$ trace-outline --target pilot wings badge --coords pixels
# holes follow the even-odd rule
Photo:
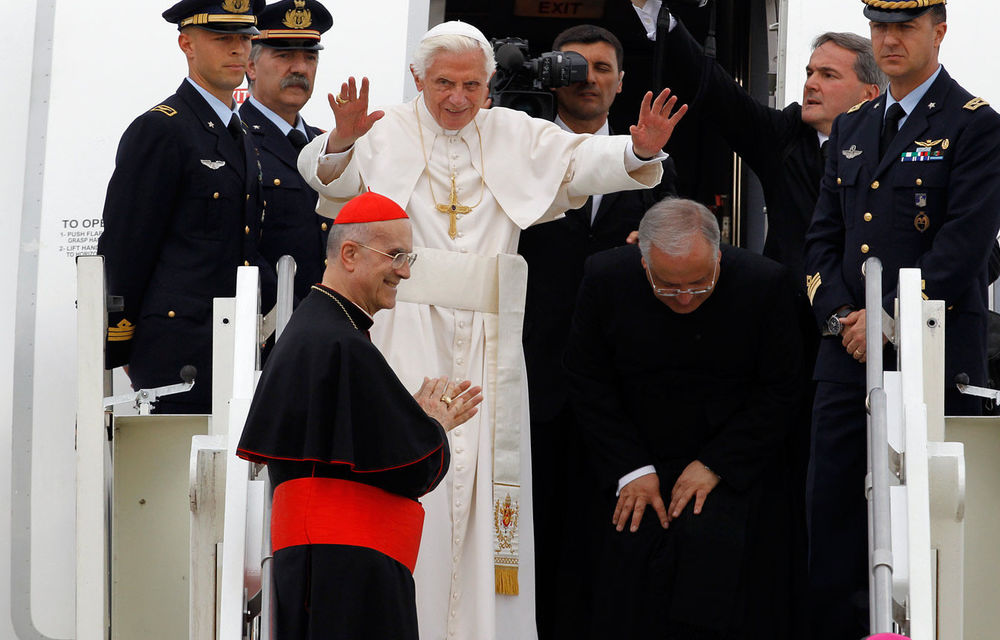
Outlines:
[[[852,145],[849,149],[842,150],[842,154],[849,160],[851,160],[859,156],[863,153],[863,150],[858,150],[856,145]]]
[[[201,162],[204,166],[208,167],[209,169],[216,170],[220,168],[226,164],[226,162],[221,160],[211,161],[213,160],[202,159]]]

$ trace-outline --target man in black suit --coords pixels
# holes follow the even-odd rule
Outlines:
[[[886,80],[875,63],[869,39],[849,33],[823,33],[815,39],[806,74],[802,101],[778,110],[756,101],[713,58],[709,57],[681,23],[668,14],[665,7],[660,10],[660,23],[669,25],[653,32],[663,60],[663,82],[704,121],[710,122],[734,151],[742,157],[760,180],[767,208],[767,232],[763,254],[788,266],[804,278],[803,255],[804,238],[819,192],[824,163],[822,144],[829,136],[834,119],[858,102],[877,97]],[[646,9],[655,2],[647,0]]]
[[[265,290],[273,290],[273,270],[260,255],[257,247],[262,211],[258,159],[236,111],[232,93],[243,81],[257,14],[265,1],[227,0],[221,3],[201,0],[183,0],[165,11],[162,17],[179,27],[178,43],[187,58],[189,73],[175,94],[136,119],[122,135],[104,206],[104,228],[97,251],[104,256],[109,294],[124,296],[124,311],[109,314],[106,367],[125,366],[135,389],[177,384],[179,371],[185,364],[197,367],[197,384],[190,392],[162,399],[155,410],[161,413],[206,413],[211,412],[212,298],[234,296],[238,265],[259,265]]]
[[[745,250],[719,246],[719,227],[713,215],[698,202],[676,199],[659,202],[647,212],[639,227],[639,247],[628,246],[600,253],[588,259],[565,356],[579,423],[597,467],[600,493],[592,499],[603,507],[602,527],[610,534],[605,550],[591,561],[597,593],[589,611],[579,613],[589,618],[587,638],[790,638],[787,569],[787,501],[774,498],[782,491],[779,452],[802,391],[802,349],[793,308],[796,286],[786,267]]]
[[[977,415],[983,410],[979,399],[959,394],[952,383],[957,372],[967,373],[974,386],[986,384],[987,264],[1000,224],[1000,166],[993,160],[1000,143],[1000,117],[985,101],[966,92],[939,64],[938,53],[947,28],[944,0],[933,0],[915,8],[884,8],[880,2],[865,0],[876,60],[891,81],[883,97],[855,106],[835,122],[830,139],[831,152],[816,209],[806,240],[808,290],[816,320],[827,336],[821,339],[815,375],[818,382],[813,418],[813,454],[810,461],[810,577],[816,601],[815,639],[860,637],[867,627],[867,556],[864,481],[866,471],[865,348],[864,279],[860,269],[867,258],[876,255],[883,264],[883,307],[892,314],[899,268],[920,267],[926,298],[945,300],[945,413],[951,415]],[[883,362],[896,361],[890,346]]]
[[[518,249],[529,265],[523,339],[530,396],[536,559],[536,616],[540,638],[565,637],[579,599],[573,595],[581,586],[576,573],[579,561],[560,562],[584,552],[576,547],[567,548],[565,530],[568,515],[566,497],[571,484],[577,489],[583,488],[576,478],[586,478],[587,466],[580,455],[574,455],[576,428],[561,360],[586,257],[596,252],[624,244],[647,209],[662,198],[675,194],[673,159],[663,161],[664,176],[659,185],[649,190],[619,192],[590,197],[582,208],[566,212],[566,217],[522,231]],[[558,113],[555,123],[570,132],[609,135],[608,112],[622,86],[622,45],[608,30],[590,25],[579,25],[559,33],[553,44],[553,50],[580,52],[588,61],[588,80],[555,90]],[[573,501],[572,512],[584,507]]]
[[[262,255],[274,265],[282,255],[291,255],[296,261],[295,297],[298,301],[307,295],[311,286],[321,280],[325,265],[325,248],[329,221],[315,213],[317,195],[296,170],[298,151],[322,131],[306,124],[299,113],[312,95],[319,57],[321,35],[332,26],[333,20],[326,8],[315,0],[283,0],[265,7],[257,20],[261,34],[255,37],[248,67],[250,96],[240,109],[240,114],[252,135],[251,139],[260,152],[267,215],[262,225],[260,247]]]

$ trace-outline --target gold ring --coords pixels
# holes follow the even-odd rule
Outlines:
[[[447,395],[442,395],[440,399],[440,401],[444,402],[445,404],[449,406],[453,403],[453,399]]]
[[[338,94],[335,98],[337,104],[342,105],[346,104],[351,101],[349,100],[340,96]]]

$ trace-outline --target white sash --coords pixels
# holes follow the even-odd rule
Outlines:
[[[491,257],[415,246],[414,251],[419,256],[420,268],[412,272],[411,278],[400,282],[397,291],[397,301],[481,312],[484,317],[486,333],[486,391],[492,398],[490,420],[493,433],[493,484],[495,580],[497,593],[515,596],[518,592],[517,576],[519,539],[520,461],[522,334],[528,265],[520,255],[502,253]]]

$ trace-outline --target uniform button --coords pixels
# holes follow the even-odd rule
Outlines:
[[[244,266],[250,266],[250,264],[248,260],[245,260],[244,262]]]
[[[250,233],[250,228],[249,226],[245,226],[245,234],[249,235],[248,234]]]
[[[922,186],[923,182],[922,183],[922,179],[918,178],[915,180],[917,186]]]
[[[457,601],[458,597],[459,599],[459,595],[458,593],[454,593],[452,597],[453,599]]]
[[[277,178],[275,178],[273,182],[274,186],[280,186],[281,182],[281,180]]]
[[[861,247],[861,252],[865,254],[869,253],[870,248],[868,244],[862,244]]]
[[[170,310],[167,315],[168,315],[169,318],[173,318],[177,315],[176,314],[174,310]]]
[[[329,229],[328,224],[324,222],[324,223],[321,224],[321,230],[325,232]]]
[[[456,447],[455,452],[456,454],[460,454],[463,453],[464,449],[461,447]]]
[[[842,184],[842,179],[838,177],[837,180],[837,184],[840,185]]]
[[[250,194],[246,194],[246,199],[248,202],[250,198]],[[266,203],[265,204],[266,206]]]
[[[866,222],[870,222],[873,218],[872,214],[870,212],[866,212],[863,217]]]
[[[463,365],[464,363],[464,359],[460,357],[456,359],[456,363],[459,365]]]
[[[328,264],[328,259],[325,258],[324,261],[324,266],[327,266]]]
[[[456,470],[460,472],[464,470],[464,465],[459,464],[459,465],[456,466]]]
[[[461,340],[457,340],[456,342],[457,346],[461,347],[463,345],[463,341]]]
[[[880,185],[879,181],[875,180],[871,185],[871,187],[874,191],[874,189],[878,189]]]
[[[220,197],[220,193],[218,192],[214,192],[212,197],[214,198],[212,199],[219,199]]]
[[[463,321],[459,321],[458,324],[459,328],[464,328],[465,326],[465,322]]]

